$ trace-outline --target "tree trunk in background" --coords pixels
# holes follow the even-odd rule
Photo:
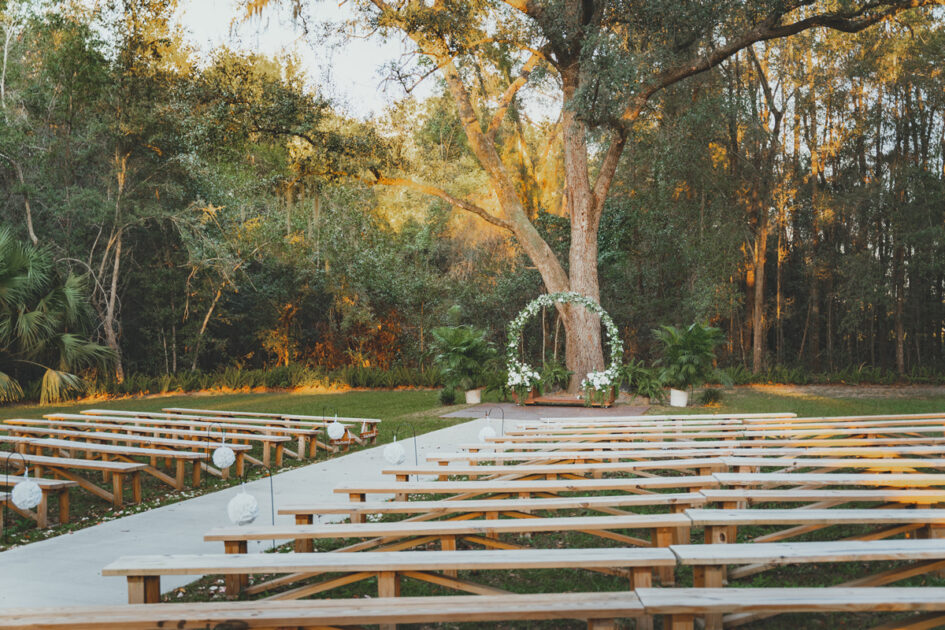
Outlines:
[[[115,354],[114,364],[116,380],[121,384],[124,380],[124,374],[119,341],[117,331],[117,312],[116,308],[119,272],[122,247],[122,235],[120,231],[116,239],[114,255],[114,260],[109,291],[103,324],[106,344]]]
[[[894,277],[895,306],[894,312],[896,371],[900,374],[905,374],[905,364],[904,347],[905,343],[904,320],[905,292],[905,272],[904,265],[905,249],[902,244],[897,244],[895,248],[893,273]]]
[[[768,213],[766,208],[760,208],[759,217],[754,246],[754,275],[755,279],[752,327],[753,333],[752,371],[757,374],[763,370],[765,320],[764,312],[765,264],[767,251],[768,229]]]

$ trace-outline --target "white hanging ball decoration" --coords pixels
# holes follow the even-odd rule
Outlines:
[[[339,440],[343,438],[345,434],[346,430],[344,425],[335,420],[327,426],[327,433],[329,437],[333,440]]]
[[[389,464],[396,465],[402,464],[405,460],[406,456],[405,450],[401,444],[397,442],[395,437],[393,441],[384,448],[383,455],[384,458]]]
[[[478,434],[478,438],[479,442],[485,443],[490,438],[494,438],[497,434],[495,430],[490,426],[485,426],[480,430]]]
[[[39,485],[28,478],[28,468],[22,480],[13,487],[11,494],[11,498],[12,502],[17,508],[26,510],[33,509],[41,503],[42,497],[42,491]]]
[[[212,460],[215,466],[220,469],[225,469],[232,465],[235,461],[235,453],[230,447],[223,445],[214,450],[212,454]]]
[[[258,503],[256,499],[245,491],[245,484],[239,493],[234,496],[229,502],[227,506],[227,514],[232,523],[240,526],[250,524],[257,518],[259,511]]]

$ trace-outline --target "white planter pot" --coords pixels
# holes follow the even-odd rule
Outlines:
[[[689,393],[683,390],[671,389],[670,392],[670,406],[677,407],[684,407],[688,406]]]
[[[481,403],[481,398],[482,388],[477,389],[469,390],[465,391],[465,400],[466,404],[477,404]]]

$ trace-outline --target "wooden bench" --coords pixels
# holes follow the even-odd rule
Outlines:
[[[35,475],[40,476],[46,468],[52,474],[75,483],[81,488],[112,503],[116,507],[123,506],[123,492],[126,476],[130,479],[134,504],[141,502],[141,487],[139,474],[146,466],[146,464],[53,457],[24,454],[11,459],[10,465],[19,465],[24,461],[32,467]],[[111,476],[113,490],[111,493],[72,471],[76,470],[94,470]]]
[[[715,473],[711,476],[722,486],[765,487],[792,486],[809,486],[813,487],[834,486],[856,486],[910,488],[918,488],[945,485],[945,474],[919,473],[895,473],[883,474],[861,473],[834,473],[830,474],[810,473]]]
[[[815,489],[794,489],[783,490],[727,489],[704,489],[699,492],[707,502],[722,503],[732,507],[768,503],[818,503],[826,505],[839,505],[851,502],[879,502],[893,504],[918,505],[933,505],[945,502],[945,490],[928,490],[898,489],[894,490],[876,489],[861,490]]]
[[[377,425],[381,423],[381,419],[371,418],[361,418],[330,416],[321,416],[290,414],[255,412],[177,408],[166,408],[162,411],[178,414],[190,414],[195,413],[234,418],[251,416],[256,417],[271,418],[295,421],[311,421],[332,422],[336,421],[346,425],[361,423],[359,436],[361,443],[368,441],[375,444],[378,433]]]
[[[262,465],[270,467],[272,459],[269,452],[275,447],[274,457],[276,466],[281,466],[285,444],[293,439],[288,430],[250,425],[230,424],[211,421],[175,421],[153,420],[130,417],[85,415],[79,414],[47,414],[43,417],[53,420],[76,421],[88,420],[96,423],[122,426],[125,431],[141,432],[146,430],[155,431],[159,434],[178,435],[188,435],[205,439],[218,438],[222,440],[226,438],[232,441],[259,442],[263,449]]]
[[[745,446],[734,445],[722,448],[680,448],[661,450],[651,449],[603,451],[564,451],[524,452],[504,451],[493,453],[438,452],[426,455],[427,461],[445,466],[457,461],[475,465],[481,462],[511,463],[520,462],[542,462],[569,461],[580,463],[599,461],[632,461],[648,459],[675,459],[709,457],[828,457],[888,458],[906,456],[945,455],[945,445],[888,447],[882,446],[847,446],[829,447],[815,446],[811,447]]]
[[[677,529],[690,526],[692,520],[684,514],[544,518],[428,521],[406,521],[394,522],[281,526],[233,527],[213,529],[204,536],[205,541],[223,541],[225,553],[245,554],[250,540],[295,540],[297,548],[300,541],[318,539],[368,539],[335,551],[398,551],[436,542],[446,551],[455,551],[458,540],[489,548],[508,549],[526,548],[526,546],[498,540],[499,536],[505,534],[529,534],[537,532],[580,532],[633,546],[646,547],[667,547],[674,543]],[[632,537],[614,530],[646,529],[652,532],[650,540]],[[660,580],[665,584],[673,583],[673,571],[669,566],[659,567]]]
[[[353,485],[339,485],[333,492],[347,494],[351,501],[364,501],[367,494],[385,494],[405,497],[412,494],[455,495],[453,499],[466,499],[474,496],[494,494],[527,498],[534,496],[551,496],[566,492],[606,491],[628,493],[645,493],[655,489],[685,488],[692,491],[707,487],[717,487],[719,483],[714,475],[706,476],[632,478],[618,479],[530,480],[448,481],[393,482]]]
[[[276,466],[280,466],[282,461],[283,445],[292,439],[287,436],[264,435],[249,433],[227,432],[214,431],[212,425],[206,430],[178,429],[136,424],[132,421],[128,423],[104,422],[104,423],[92,421],[91,416],[89,421],[74,421],[54,419],[37,420],[33,419],[14,419],[3,421],[8,425],[37,427],[41,426],[62,427],[93,432],[103,431],[110,432],[122,431],[131,435],[170,436],[178,438],[189,437],[199,441],[214,440],[213,444],[218,445],[225,440],[228,445],[240,442],[256,442],[262,444],[263,456],[262,462],[244,452],[244,460],[260,466],[269,466],[272,459],[270,455],[273,446]]]
[[[221,446],[221,442],[211,442],[196,440],[165,438],[129,433],[114,433],[102,431],[83,431],[57,428],[53,426],[28,426],[0,425],[0,431],[6,430],[18,436],[48,436],[68,439],[75,438],[89,442],[108,442],[142,446],[147,448],[182,449],[208,453]],[[244,468],[244,454],[252,449],[252,445],[227,442],[226,445],[233,450],[236,458],[235,464],[237,476],[242,476]],[[204,462],[200,462],[202,469],[218,477],[228,478],[229,469],[221,471]],[[152,466],[157,464],[154,460],[158,458],[152,458]],[[4,436],[0,433],[0,441],[5,440]],[[26,441],[36,438],[25,437]]]
[[[649,471],[659,470],[682,471],[697,471],[704,476],[713,472],[727,472],[731,466],[722,458],[697,458],[687,459],[677,459],[608,463],[575,463],[502,465],[446,466],[433,467],[427,466],[403,466],[381,470],[383,474],[394,475],[398,481],[407,481],[409,475],[429,475],[438,476],[441,481],[446,480],[447,476],[520,478],[525,477],[566,478],[579,479],[589,475],[599,478],[604,473],[633,473],[644,475]]]
[[[370,502],[328,503],[313,505],[292,505],[279,508],[279,514],[294,516],[296,525],[312,525],[316,515],[341,514],[348,515],[352,522],[364,522],[367,515],[388,514],[416,514],[400,522],[412,520],[428,520],[442,517],[459,520],[479,517],[494,519],[504,516],[516,518],[526,518],[537,512],[553,512],[565,510],[587,510],[605,514],[624,515],[629,512],[619,509],[646,506],[667,507],[678,513],[689,507],[700,507],[708,501],[699,493],[652,493],[643,495],[621,495],[527,499],[499,499],[451,501],[378,501]],[[312,540],[298,540],[296,544],[296,552],[313,551]],[[685,532],[677,531],[677,540],[684,540]]]
[[[192,464],[192,481],[194,488],[200,484],[201,461],[209,458],[208,454],[203,452],[169,450],[111,444],[99,444],[94,442],[35,438],[22,446],[37,455],[43,455],[43,450],[52,450],[56,452],[56,456],[75,457],[75,451],[84,451],[88,460],[91,454],[98,454],[102,461],[108,461],[109,457],[116,461],[139,463],[133,457],[147,457],[153,460],[158,457],[173,460],[175,464],[175,475],[171,476],[161,471],[152,464],[147,465],[141,470],[178,490],[184,490],[186,474],[186,464]]]
[[[55,504],[58,508],[58,524],[65,524],[69,522],[69,488],[77,486],[76,482],[67,480],[38,478],[30,476],[30,480],[38,484],[42,492],[41,502],[34,511],[24,510],[14,505],[6,492],[0,494],[8,508],[21,516],[34,520],[39,528],[46,528],[50,525],[48,515],[49,506]],[[0,479],[0,487],[4,486],[11,487],[23,479],[17,476],[2,475]],[[0,516],[0,532],[3,526],[2,516]]]
[[[670,546],[680,566],[692,566],[694,573],[693,580],[696,587],[720,588],[729,579],[748,577],[777,566],[792,564],[900,561],[909,564],[871,576],[865,576],[839,585],[835,588],[885,585],[916,576],[942,570],[945,565],[945,547],[940,540],[881,540],[877,541],[840,541],[824,542],[681,545]],[[705,630],[722,630],[722,615],[709,614],[705,620]],[[756,615],[744,615],[738,620],[742,623],[760,618]],[[742,565],[737,569],[727,569],[733,565]],[[733,619],[729,619],[727,625],[732,625]]]
[[[674,630],[693,630],[695,617],[710,613],[745,613],[910,612],[921,613],[892,625],[884,624],[874,630],[914,630],[935,628],[935,619],[945,613],[945,587],[862,588],[757,588],[751,589],[673,588],[640,588],[635,591],[456,596],[300,600],[265,602],[253,601],[25,609],[7,609],[0,617],[1,629],[86,630],[150,630],[161,627],[189,630],[234,627],[250,630],[284,630],[289,627],[330,629],[349,626],[421,623],[477,623],[481,625],[524,620],[587,619],[588,630],[614,630],[617,619],[637,619],[645,615],[665,616],[663,628]]]
[[[628,588],[649,587],[654,567],[676,567],[676,556],[667,548],[540,549],[445,551],[405,551],[395,552],[187,555],[132,556],[121,558],[101,570],[103,576],[123,576],[127,578],[129,603],[156,603],[160,601],[160,577],[166,575],[225,575],[226,595],[233,599],[243,592],[253,595],[326,573],[344,575],[301,586],[270,596],[272,600],[296,599],[322,593],[344,585],[372,578],[378,578],[378,597],[398,596],[401,578],[409,578],[479,595],[509,592],[456,577],[457,571],[548,569],[608,569],[628,579]],[[289,578],[280,578],[248,587],[248,576],[253,574],[289,574]]]
[[[945,510],[937,509],[739,509],[728,510],[692,508],[684,511],[691,520],[692,526],[705,528],[705,543],[726,543],[735,541],[738,526],[793,525],[791,528],[753,538],[753,542],[775,542],[835,525],[893,525],[888,528],[875,530],[851,538],[859,540],[877,540],[924,529],[926,537],[945,538]]]
[[[194,427],[212,426],[243,431],[260,432],[266,434],[283,434],[296,438],[298,442],[297,451],[288,450],[284,451],[291,456],[300,459],[308,457],[316,458],[318,446],[327,451],[337,451],[333,447],[317,439],[328,424],[324,422],[313,423],[263,418],[234,418],[215,416],[174,414],[170,413],[92,409],[79,412],[83,416],[99,418],[113,417],[118,418],[132,418],[140,420],[152,420],[155,426],[187,426],[187,420]]]
[[[832,438],[781,439],[768,438],[764,439],[692,440],[644,441],[576,442],[512,443],[469,443],[457,446],[470,452],[478,452],[484,450],[500,451],[527,450],[537,451],[580,450],[596,451],[657,449],[662,450],[674,449],[717,448],[750,448],[782,446],[791,447],[811,447],[822,446],[827,447],[850,446],[924,446],[945,444],[945,437],[905,437],[851,438],[836,437]]]

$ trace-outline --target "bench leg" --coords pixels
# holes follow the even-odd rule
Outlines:
[[[133,502],[136,504],[140,504],[142,500],[142,496],[141,477],[138,470],[131,473],[131,478],[133,498]]]
[[[399,597],[400,593],[400,577],[398,573],[393,571],[383,571],[378,573],[378,596],[382,598],[385,597]],[[379,630],[396,630],[396,624],[379,624]]]
[[[160,602],[160,576],[127,576],[128,590],[128,596],[129,604],[147,604]]]
[[[349,493],[349,501],[353,503],[364,502],[365,500],[365,495],[358,493]],[[364,519],[363,515],[359,512],[352,512],[350,515],[350,523],[363,523]]]
[[[237,477],[242,478],[244,474],[245,464],[245,452],[241,450],[236,453],[236,459],[235,463],[236,467],[236,473]],[[228,478],[229,472],[228,468],[224,470],[224,479]]]
[[[724,565],[712,565],[708,566],[694,566],[694,586],[698,588],[722,588],[724,584],[725,574],[725,569]],[[722,614],[714,613],[705,615],[705,630],[722,630]]]
[[[184,488],[186,473],[185,462],[182,458],[175,460],[175,489],[181,492]]]
[[[192,480],[192,484],[195,488],[199,486],[201,481],[201,471],[202,469],[201,462],[197,460],[193,460]]]
[[[588,619],[588,630],[616,630],[617,627],[615,619]]]
[[[649,567],[633,567],[631,571],[630,585],[633,590],[640,588],[648,588],[652,586],[652,578],[653,570]],[[636,619],[635,630],[653,630],[654,624],[652,615],[645,615]]]
[[[123,481],[124,475],[116,472],[112,474],[113,498],[113,505],[117,508],[121,508],[123,504]]]
[[[59,524],[65,524],[69,522],[70,502],[69,488],[63,488],[58,494],[58,502]]]
[[[691,527],[687,526],[682,526],[677,528],[676,527],[675,540],[675,544],[686,545],[690,544],[691,540]],[[672,509],[673,513],[679,514],[684,513],[689,506],[685,504],[675,504]]]
[[[664,625],[665,630],[694,630],[694,616],[687,614],[674,614],[668,616]]]
[[[271,442],[264,442],[262,445],[263,463],[265,467],[271,467]]]
[[[676,533],[674,528],[656,528],[653,533],[653,542],[655,547],[669,548],[673,543]],[[675,566],[662,566],[657,569],[660,582],[662,586],[671,586],[675,584]]]
[[[278,443],[275,448],[275,463],[276,467],[281,467],[283,464],[284,446],[282,443]]]
[[[37,527],[41,529],[48,527],[48,492],[43,491],[41,495],[41,499],[39,504],[36,509],[37,523]]]
[[[294,551],[297,553],[310,553],[314,551],[314,540],[310,538],[306,538],[304,539],[296,539],[294,542]],[[295,514],[295,525],[312,525],[314,520],[313,515],[309,514]]]
[[[945,539],[945,528],[934,525],[929,525],[919,530],[919,537],[929,539]],[[941,578],[945,577],[945,570],[938,570],[931,573],[934,577]]]
[[[456,551],[456,536],[443,536],[441,539],[441,549],[444,551]],[[443,571],[444,575],[454,578],[458,578],[458,571],[454,569],[448,569]]]
[[[248,574],[226,574],[224,578],[226,598],[231,599],[236,599],[239,595],[248,585]],[[247,554],[247,541],[224,541],[225,554]]]

